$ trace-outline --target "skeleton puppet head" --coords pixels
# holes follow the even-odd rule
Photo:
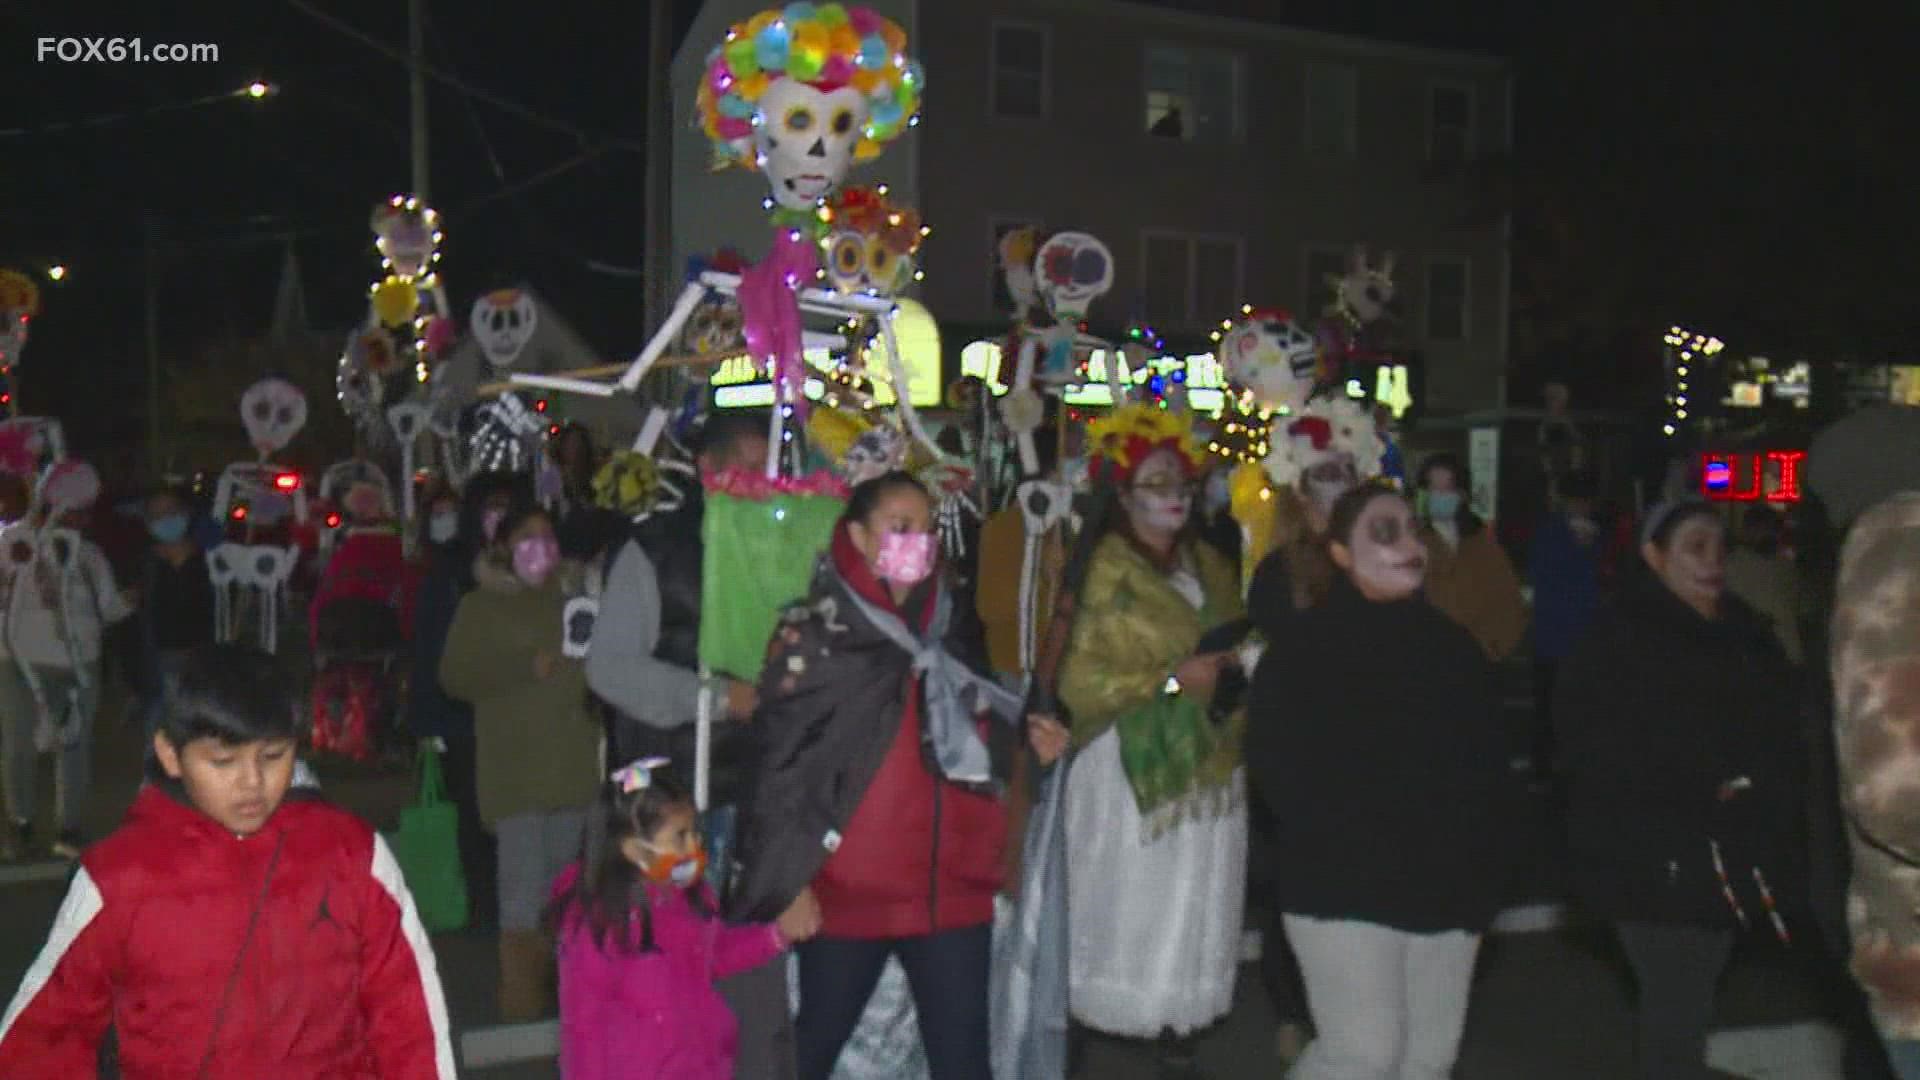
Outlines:
[[[1387,314],[1396,291],[1392,275],[1395,261],[1393,253],[1386,253],[1378,267],[1370,266],[1365,247],[1357,247],[1349,254],[1347,273],[1331,281],[1335,291],[1335,300],[1330,314],[1338,314],[1357,324],[1364,325],[1377,321]]]
[[[388,202],[376,206],[372,215],[371,225],[376,235],[376,247],[395,275],[411,279],[424,273],[436,258],[436,249],[441,236],[436,212],[413,197],[395,196]]]
[[[1251,391],[1262,408],[1299,410],[1305,404],[1320,376],[1320,352],[1315,337],[1297,324],[1285,310],[1254,310],[1221,338],[1221,357],[1231,384]]]
[[[263,458],[285,448],[304,426],[307,418],[307,404],[303,392],[284,379],[270,378],[256,383],[245,392],[241,400],[241,415],[251,443]]]
[[[501,289],[485,295],[476,302],[472,310],[470,328],[473,337],[490,363],[497,368],[511,367],[528,343],[537,327],[538,309],[531,294],[519,289]]]
[[[1089,234],[1077,232],[1063,232],[1054,235],[1041,246],[1035,260],[1034,273],[1038,292],[1057,321],[1076,322],[1084,318],[1092,302],[1110,290],[1113,282],[1112,254],[1101,241]]]
[[[917,120],[924,74],[905,54],[905,32],[869,8],[794,2],[783,9],[766,10],[729,29],[724,42],[710,53],[697,96],[703,126],[713,144],[716,162],[760,169],[767,174],[773,200],[786,209],[809,210],[833,192],[853,161],[870,159]]]
[[[915,257],[924,234],[918,213],[892,204],[886,198],[884,189],[849,188],[841,192],[829,206],[833,230],[823,242],[827,281],[841,294],[867,293],[888,297],[907,285],[913,278]]]

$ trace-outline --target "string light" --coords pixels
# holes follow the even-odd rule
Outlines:
[[[1690,377],[1691,367],[1697,358],[1712,358],[1724,350],[1725,344],[1716,337],[1673,324],[1663,336],[1663,342],[1674,355],[1672,367],[1672,383],[1664,399],[1670,411],[1668,419],[1662,426],[1663,434],[1670,438],[1676,436],[1682,429],[1689,416]]]

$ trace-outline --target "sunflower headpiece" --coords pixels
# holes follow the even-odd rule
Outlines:
[[[1123,486],[1147,458],[1159,450],[1173,450],[1189,474],[1201,471],[1207,463],[1206,454],[1195,440],[1189,423],[1181,415],[1154,405],[1134,404],[1117,409],[1088,423],[1087,439],[1094,480]]]

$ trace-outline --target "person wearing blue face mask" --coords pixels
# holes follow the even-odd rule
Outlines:
[[[1455,455],[1442,453],[1426,458],[1419,472],[1421,535],[1429,554],[1424,593],[1431,604],[1473,634],[1492,663],[1504,662],[1519,647],[1527,631],[1528,613],[1515,567],[1491,530],[1468,506],[1466,493],[1470,488],[1466,468]]]
[[[191,650],[214,641],[214,595],[203,550],[194,534],[189,500],[183,492],[164,487],[148,497],[144,513],[151,543],[143,564],[139,588],[140,599],[139,624],[143,656],[140,685],[145,740],[149,743],[160,719],[168,689]]]

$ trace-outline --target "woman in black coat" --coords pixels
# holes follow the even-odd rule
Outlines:
[[[1290,1074],[1296,1080],[1450,1076],[1464,1024],[1467,998],[1479,941],[1500,907],[1511,880],[1520,790],[1507,762],[1492,667],[1472,637],[1420,596],[1427,557],[1408,502],[1389,488],[1363,487],[1340,497],[1328,518],[1329,553],[1337,570],[1325,600],[1293,616],[1259,662],[1249,703],[1247,757],[1250,779],[1274,813],[1274,887],[1289,942],[1300,961],[1317,1036]]]
[[[1563,664],[1553,706],[1561,772],[1566,785],[1573,886],[1588,911],[1613,923],[1640,986],[1638,1047],[1643,1078],[1700,1076],[1716,986],[1740,926],[1786,935],[1783,908],[1797,908],[1804,889],[1802,773],[1804,756],[1793,680],[1769,624],[1725,589],[1726,534],[1716,511],[1704,501],[1685,501],[1658,506],[1642,523],[1641,552],[1650,573],[1637,576]]]

